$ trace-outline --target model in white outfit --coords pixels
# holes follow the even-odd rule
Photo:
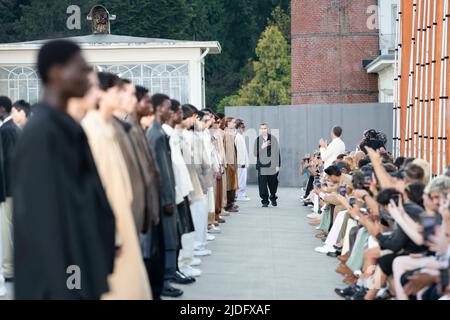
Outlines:
[[[237,133],[235,138],[235,142],[237,153],[238,175],[238,184],[237,197],[237,201],[250,201],[246,194],[247,180],[247,173],[249,164],[249,160],[248,151],[243,133],[245,129],[242,122],[242,127],[237,127]]]

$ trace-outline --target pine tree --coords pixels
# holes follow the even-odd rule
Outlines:
[[[281,6],[277,6],[272,12],[270,17],[268,19],[268,26],[272,25],[277,26],[280,31],[281,31],[286,40],[290,43],[291,39],[291,17],[289,11],[285,11]]]
[[[253,105],[257,106],[272,105],[284,105],[290,103],[291,81],[290,75],[291,73],[290,48],[288,43],[276,25],[268,26],[263,33],[257,47],[256,52],[258,60],[254,62],[255,77],[248,83],[243,86],[239,91],[238,98],[226,98],[220,103],[221,108],[225,103],[236,106],[246,106]]]

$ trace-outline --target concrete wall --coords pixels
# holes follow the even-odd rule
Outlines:
[[[304,183],[299,171],[299,162],[305,155],[318,149],[318,143],[321,137],[330,140],[330,132],[332,127],[336,125],[342,126],[344,130],[343,138],[348,151],[354,151],[361,138],[363,132],[368,129],[376,129],[385,133],[388,137],[388,149],[392,149],[392,104],[369,103],[369,104],[308,105],[259,107],[227,107],[225,111],[226,115],[245,120],[247,130],[251,129],[258,130],[260,123],[268,123],[270,128],[279,130],[279,138],[282,155],[282,169],[280,175],[280,186],[297,187]],[[249,170],[249,183],[256,183],[256,170],[253,165]],[[247,139],[249,148],[253,148],[255,139]]]

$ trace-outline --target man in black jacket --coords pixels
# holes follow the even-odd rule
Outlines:
[[[13,163],[14,167],[14,180],[12,185],[14,225],[14,260],[15,264],[14,293],[16,299],[35,300],[49,299],[66,300],[78,299],[87,300],[98,299],[109,291],[108,276],[112,273],[116,254],[115,227],[115,219],[99,177],[85,133],[79,124],[68,114],[67,105],[70,98],[79,98],[85,95],[89,87],[88,74],[90,70],[83,57],[79,45],[65,40],[57,40],[46,43],[39,51],[37,66],[43,86],[42,102],[33,107],[33,116],[25,127],[17,144]],[[78,278],[74,284],[73,277]]]
[[[257,161],[256,168],[258,172],[258,178],[259,192],[262,202],[263,207],[268,207],[269,203],[269,195],[268,188],[270,192],[270,200],[273,206],[277,206],[277,201],[278,197],[276,195],[278,187],[278,179],[281,163],[281,155],[278,140],[273,135],[269,134],[269,129],[267,124],[260,124],[260,136],[257,138],[255,146],[255,154]]]
[[[13,273],[12,244],[12,209],[11,186],[11,162],[14,150],[19,134],[19,129],[14,122],[11,115],[12,105],[8,98],[2,97],[1,101],[3,101],[0,106],[0,118],[2,121],[0,128],[0,136],[2,147],[2,153],[3,165],[2,172],[4,192],[5,197],[2,201],[0,207],[0,214],[2,233],[1,231],[2,240],[1,238],[3,257],[3,268],[5,279],[13,279]]]
[[[169,143],[169,138],[162,129],[162,124],[169,120],[171,113],[171,101],[169,97],[163,94],[156,94],[152,96],[152,102],[155,113],[155,119],[153,125],[147,132],[147,138],[154,154],[160,171],[161,183],[161,191],[160,195],[161,209],[161,217],[160,219],[163,231],[165,251],[165,263],[164,286],[160,296],[171,297],[180,297],[184,292],[172,286],[170,282],[175,275],[177,270],[177,258],[176,253],[179,247],[179,238],[177,226],[178,213],[177,213],[175,193],[175,180],[172,166],[171,155],[171,151]]]

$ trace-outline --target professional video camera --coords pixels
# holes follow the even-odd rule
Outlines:
[[[364,132],[362,141],[360,144],[360,150],[367,154],[366,147],[369,147],[375,150],[377,150],[383,148],[385,149],[386,147],[387,142],[387,138],[385,134],[381,132],[374,129],[371,129]]]

